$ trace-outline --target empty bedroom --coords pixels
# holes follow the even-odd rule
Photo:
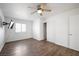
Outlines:
[[[0,56],[79,56],[79,3],[0,3]]]

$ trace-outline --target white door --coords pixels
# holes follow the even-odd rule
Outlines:
[[[69,20],[69,46],[71,49],[78,50],[79,52],[79,15],[74,15],[76,16],[71,16]]]

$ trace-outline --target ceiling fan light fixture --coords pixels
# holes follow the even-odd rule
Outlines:
[[[42,10],[38,10],[37,13],[42,13]]]

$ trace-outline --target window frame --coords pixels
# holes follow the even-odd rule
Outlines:
[[[16,33],[20,33],[24,32],[25,34],[26,31],[26,24],[22,23],[15,23],[15,31]],[[19,29],[20,28],[19,32],[18,29],[19,28],[16,28],[20,25]],[[24,28],[25,27],[23,30],[23,24],[24,26],[25,24]],[[19,25],[18,26],[18,24],[19,24]],[[17,26],[16,27],[16,25],[17,25]]]

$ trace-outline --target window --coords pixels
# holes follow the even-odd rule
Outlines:
[[[15,28],[16,28],[15,31],[18,32],[26,32],[26,24],[16,23]]]
[[[26,24],[22,24],[22,32],[26,32]]]
[[[16,23],[15,28],[16,28],[16,32],[21,32],[21,24],[20,23]]]

